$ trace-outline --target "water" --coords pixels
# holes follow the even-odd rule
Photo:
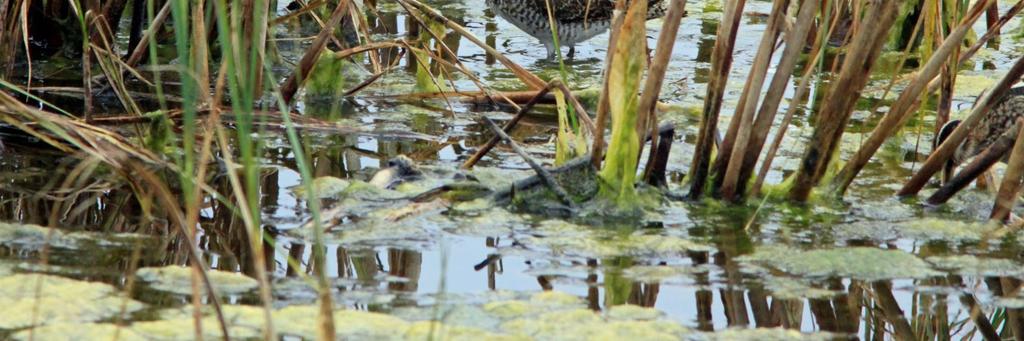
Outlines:
[[[350,309],[387,313],[412,322],[442,315],[445,323],[510,334],[511,327],[488,322],[495,317],[461,310],[550,290],[577,296],[582,307],[604,312],[621,303],[655,308],[667,320],[698,331],[722,331],[728,328],[783,327],[807,333],[826,331],[840,337],[905,338],[907,330],[918,338],[948,334],[958,338],[981,338],[970,321],[972,300],[1003,334],[1019,324],[1020,305],[1014,303],[1024,273],[988,263],[997,258],[1019,268],[1022,252],[1015,231],[995,240],[978,233],[964,237],[941,229],[959,221],[979,221],[986,217],[994,198],[982,190],[970,189],[942,208],[925,208],[915,200],[898,200],[891,196],[923,159],[929,148],[932,117],[915,118],[899,143],[888,144],[856,180],[844,202],[801,207],[771,200],[733,207],[711,202],[669,202],[639,221],[583,222],[509,212],[502,208],[433,208],[392,221],[379,217],[408,207],[409,203],[376,193],[355,201],[337,197],[322,201],[326,208],[351,206],[342,223],[330,226],[327,264],[314,264],[306,223],[310,217],[304,199],[289,189],[301,183],[288,140],[275,130],[264,131],[260,209],[267,233],[275,238],[268,264],[275,283],[275,307],[312,303],[316,296],[296,278],[320,265],[332,279],[338,304]],[[489,137],[481,117],[509,118],[507,111],[453,101],[406,99],[416,75],[401,67],[352,99],[308,98],[297,107],[308,115],[363,130],[359,135],[316,130],[305,133],[315,176],[364,181],[391,157],[402,153],[416,160],[431,178],[417,186],[441,183]],[[168,221],[148,218],[129,187],[116,176],[100,172],[73,184],[74,193],[57,190],[79,161],[37,146],[6,148],[0,166],[6,180],[0,188],[0,214],[5,220],[45,225],[54,214],[62,230],[148,233],[170,229]],[[702,104],[720,7],[716,2],[689,1],[661,99],[688,109]],[[0,243],[0,259],[22,273],[46,253],[53,273],[77,279],[107,282],[124,289],[134,244],[106,246],[56,245],[47,249],[39,240]],[[548,78],[558,73],[534,40],[506,22],[487,14],[483,0],[430,3],[531,71]],[[206,197],[198,243],[213,269],[252,274],[252,256],[242,224],[224,204]],[[743,19],[720,126],[728,125],[772,3],[751,1]],[[1022,48],[1012,33],[1020,20],[1007,24],[999,48],[986,50],[972,69],[961,72],[974,82],[958,91],[954,107],[967,108],[987,78],[993,83]],[[487,84],[514,91],[516,78],[469,41],[453,38],[448,41],[468,68]],[[599,84],[607,33],[577,46],[575,60],[569,63],[571,86],[584,89]],[[680,109],[661,118],[678,126],[669,178],[681,179],[689,166],[699,118]],[[801,109],[767,181],[776,184],[796,168],[812,121]],[[556,124],[549,114],[528,118],[512,135],[539,159],[552,160],[554,153],[550,140]],[[507,148],[498,147],[479,163],[476,176],[498,182],[530,176],[527,165]],[[848,156],[881,116],[864,112],[877,103],[888,77],[873,78],[844,141],[844,156]],[[188,295],[164,293],[143,282],[131,295],[147,307],[129,318],[139,322],[158,318],[160,309],[188,305]],[[890,250],[919,262],[933,273],[915,277],[888,258],[848,259],[842,254],[803,254],[796,250],[847,250],[854,247]],[[141,254],[139,267],[185,265],[188,257],[181,240],[158,239]],[[394,4],[381,4],[381,18],[371,18],[376,40],[402,37],[407,19]],[[309,23],[283,25],[274,31],[284,61],[298,60],[305,45],[284,39],[311,35]],[[258,304],[255,292],[225,295],[232,304]],[[788,247],[781,257],[758,260],[758,253],[776,246]],[[968,255],[969,265],[959,269],[953,261],[932,256]],[[224,176],[216,176],[209,184],[227,194],[231,188]],[[477,90],[469,78],[452,77],[459,90]],[[647,22],[649,40],[656,38],[660,19]],[[825,77],[818,78],[809,98],[817,98]],[[811,255],[825,263],[803,264],[800,255]],[[876,277],[871,272],[888,267],[897,272]],[[284,77],[291,68],[282,65],[275,69]],[[849,265],[869,263],[867,270]],[[752,340],[769,336],[751,333]],[[568,335],[540,334],[558,339]],[[676,182],[670,190],[684,190]]]

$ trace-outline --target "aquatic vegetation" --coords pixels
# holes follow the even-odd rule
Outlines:
[[[320,198],[328,198],[335,197],[342,193],[351,185],[350,181],[330,176],[329,176],[315,178],[312,185],[315,191],[315,197]],[[306,195],[304,188],[300,186],[297,186],[292,189],[296,197],[305,197]]]
[[[172,265],[164,267],[139,269],[136,274],[140,280],[147,282],[149,286],[155,289],[183,295],[191,295],[192,268]],[[218,292],[228,294],[235,294],[244,293],[255,289],[258,285],[256,280],[239,273],[216,270],[208,270],[208,277]]]
[[[738,258],[742,261],[751,262],[772,267],[793,275],[815,278],[834,277],[850,278],[871,281],[890,279],[925,278],[937,275],[936,271],[931,269],[927,263],[914,255],[898,250],[886,250],[870,247],[849,247],[806,251],[782,246],[764,246],[756,248],[755,253]]]
[[[951,272],[960,275],[1003,277],[1007,276],[1014,277],[1018,277],[1024,274],[1021,264],[1008,259],[989,258],[985,258],[968,255],[955,255],[953,256],[937,256],[925,258],[926,260],[938,269]]]
[[[0,316],[5,316],[0,322],[0,329],[15,329],[39,325],[66,323],[94,322],[114,318],[128,318],[127,314],[143,309],[143,304],[119,294],[113,286],[103,283],[82,281],[49,275],[23,274],[15,274],[0,277]]]
[[[608,81],[609,87],[606,91],[610,109],[611,121],[611,141],[599,176],[602,180],[600,196],[614,203],[621,208],[629,210],[634,208],[635,196],[634,186],[639,159],[641,138],[638,132],[637,121],[640,115],[647,115],[638,111],[638,94],[646,63],[645,54],[645,33],[644,26],[648,9],[646,0],[632,1],[624,17],[623,23],[617,34],[615,49],[611,54],[612,61],[608,67]]]
[[[662,257],[677,257],[689,251],[705,251],[712,250],[709,246],[679,237],[656,234],[648,234],[643,231],[630,231],[602,230],[558,220],[548,220],[541,223],[530,235],[520,239],[519,243],[532,250],[539,250],[558,255],[565,255],[585,257],[606,258],[617,256],[630,256],[655,258]]]
[[[110,247],[117,246],[126,246],[145,241],[147,237],[143,235],[122,233],[101,233],[82,231],[69,231],[44,227],[38,225],[28,224],[4,223],[0,222],[0,244],[37,248],[47,245],[55,247],[72,249],[90,246]]]

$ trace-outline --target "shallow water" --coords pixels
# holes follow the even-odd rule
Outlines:
[[[770,199],[743,206],[668,201],[639,220],[562,219],[517,213],[477,202],[430,208],[395,219],[391,215],[411,207],[405,197],[446,181],[457,166],[488,138],[481,117],[508,119],[508,112],[452,101],[403,99],[416,75],[401,67],[352,99],[307,97],[298,107],[305,114],[359,128],[363,134],[306,132],[315,175],[363,182],[393,155],[412,156],[426,172],[428,179],[387,191],[357,190],[325,195],[324,206],[345,212],[342,223],[329,226],[327,264],[312,264],[307,204],[290,189],[301,183],[288,140],[276,131],[265,131],[261,204],[264,226],[274,240],[268,260],[275,285],[275,308],[312,304],[317,296],[300,278],[321,266],[334,282],[336,302],[346,308],[393,315],[409,323],[429,319],[494,333],[556,339],[585,336],[579,331],[558,332],[559,324],[543,324],[533,311],[505,316],[497,303],[556,299],[536,294],[545,290],[568,294],[568,304],[543,311],[568,318],[582,308],[602,312],[604,321],[614,321],[613,305],[631,304],[655,309],[624,313],[625,321],[668,321],[685,328],[669,335],[676,338],[709,338],[728,328],[783,327],[808,334],[723,334],[719,336],[754,339],[810,337],[821,331],[867,339],[942,336],[981,338],[970,318],[973,305],[1002,333],[1022,325],[1020,288],[1022,251],[1014,230],[996,236],[984,226],[965,223],[984,219],[994,198],[984,190],[970,189],[943,207],[926,208],[914,200],[899,200],[891,196],[923,159],[929,147],[932,117],[914,118],[898,143],[889,143],[854,183],[845,201],[800,208]],[[144,208],[131,204],[131,190],[107,173],[74,185],[82,190],[66,194],[59,182],[79,161],[32,148],[14,147],[3,151],[0,216],[9,221],[44,225],[52,214],[61,217],[60,230],[81,232],[83,237],[47,238],[45,230],[0,229],[0,274],[39,271],[127,288],[134,250],[141,250],[139,267],[185,265],[188,257],[182,242],[154,237],[111,241],[106,232],[159,233],[169,228],[167,221],[144,219]],[[661,100],[684,108],[701,106],[720,6],[713,2],[689,1]],[[531,71],[549,78],[558,74],[534,40],[506,22],[487,14],[483,0],[430,3]],[[201,214],[200,246],[213,269],[252,274],[252,251],[247,245],[242,225],[224,205],[210,199]],[[772,3],[752,0],[743,19],[720,126],[728,125]],[[973,67],[961,73],[972,82],[959,86],[954,106],[966,110],[975,97],[1023,48],[1014,37],[1019,19],[1007,24],[999,47],[985,50]],[[165,309],[186,306],[190,301],[186,284],[141,276],[130,296],[141,305],[126,316],[131,321],[167,320]],[[492,187],[531,175],[525,163],[505,147],[496,148],[471,173]],[[577,89],[598,85],[607,33],[577,46],[569,83]],[[457,41],[459,59],[488,84],[500,89],[515,90],[515,77],[468,41]],[[688,169],[699,118],[680,109],[662,117],[678,126],[669,178],[680,179]],[[548,115],[527,119],[513,134],[536,158],[553,160],[554,120]],[[797,166],[811,119],[801,111],[767,181],[776,184]],[[873,79],[844,141],[846,157],[880,117],[865,111],[878,103],[888,77]],[[406,19],[393,4],[381,4],[382,18],[372,18],[377,40],[402,36]],[[220,290],[229,304],[258,304],[255,290]],[[309,36],[311,26],[292,23],[273,32],[280,39]],[[281,56],[292,63],[304,52],[303,44],[281,40]],[[477,90],[465,76],[452,78],[458,89]],[[229,193],[227,177],[217,176],[210,185]],[[648,38],[656,37],[661,20],[648,22]],[[392,131],[412,131],[426,138],[394,137]],[[117,322],[110,313],[92,320],[64,322]],[[402,326],[398,335],[413,338],[415,327]],[[565,325],[588,325],[581,319],[568,319]],[[275,69],[285,76],[291,66],[284,64]],[[822,76],[813,87],[816,94],[826,80]],[[354,332],[348,337],[385,337]],[[0,335],[18,331],[0,326]],[[658,329],[660,325],[638,325],[642,329]],[[49,266],[37,264],[45,254]],[[678,182],[670,190],[684,190]]]

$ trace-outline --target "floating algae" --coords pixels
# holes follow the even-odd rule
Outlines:
[[[767,290],[771,291],[772,297],[780,299],[826,299],[837,295],[841,292],[826,289],[816,288],[806,280],[788,277],[767,275],[762,278],[762,283]]]
[[[738,260],[772,267],[793,275],[812,277],[840,277],[872,281],[877,280],[912,278],[913,279],[926,278],[940,273],[930,269],[927,263],[913,255],[899,250],[886,250],[868,247],[851,247],[805,251],[782,246],[761,246],[752,254],[738,258]]]
[[[60,323],[19,331],[13,335],[13,339],[18,340],[114,340],[125,341],[148,340],[126,326],[119,326],[109,323]]]
[[[621,231],[586,227],[559,220],[549,220],[543,222],[534,230],[532,235],[521,238],[519,242],[527,248],[546,250],[548,254],[603,258],[618,256],[653,257],[664,257],[684,255],[687,251],[710,251],[711,247],[678,237],[659,234],[648,234],[648,231]]]
[[[933,264],[937,269],[949,271],[957,275],[990,276],[998,277],[1005,276],[1021,276],[1024,272],[1021,264],[1008,259],[986,258],[982,258],[970,255],[955,255],[951,256],[938,256],[925,258],[928,262]]]
[[[172,265],[163,267],[139,269],[136,274],[140,280],[147,282],[153,289],[189,296],[192,292],[192,269],[189,267]],[[207,273],[211,283],[220,294],[238,294],[247,292],[258,287],[258,282],[254,279],[238,273],[210,269]]]
[[[70,249],[74,249],[89,246],[127,246],[146,238],[140,235],[122,233],[112,234],[78,231],[68,232],[58,229],[53,229],[37,225],[29,224],[0,223],[0,244],[7,245],[16,245],[24,247],[40,247],[47,244],[54,247]]]
[[[103,283],[82,281],[50,275],[28,274],[17,274],[0,277],[0,317],[0,329],[13,329],[45,324],[93,322],[112,318],[121,313],[123,305],[126,314],[142,309],[144,304],[120,296],[113,286]]]
[[[833,232],[837,238],[845,240],[870,240],[881,241],[905,238],[922,241],[972,242],[981,240],[995,231],[999,227],[983,223],[970,223],[959,221],[931,218],[924,218],[894,223],[884,222],[861,222],[840,225],[833,228]]]
[[[331,176],[322,176],[314,179],[312,184],[315,198],[329,198],[337,196],[342,193],[351,185],[350,181]],[[291,188],[297,198],[306,198],[305,190],[305,186],[296,186]]]
[[[622,273],[624,277],[643,283],[675,284],[693,282],[688,280],[694,275],[701,273],[706,273],[707,269],[692,266],[670,265],[640,265],[633,266],[623,269]]]

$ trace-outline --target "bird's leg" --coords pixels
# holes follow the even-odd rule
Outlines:
[[[553,43],[545,42],[544,44],[547,50],[547,56],[548,60],[553,61],[557,61],[556,51],[555,47]]]
[[[575,49],[574,45],[569,45],[568,59],[572,60],[573,58],[574,60]]]
[[[990,170],[986,172],[988,178],[987,180],[989,183],[989,191],[993,194],[998,194],[998,186],[1001,182],[1001,179],[999,179],[994,171]]]

